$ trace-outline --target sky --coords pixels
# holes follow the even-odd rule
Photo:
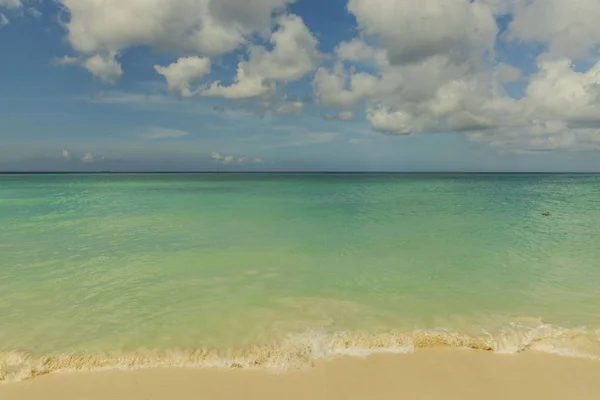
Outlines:
[[[0,171],[522,171],[600,172],[600,23],[600,0],[0,0]]]

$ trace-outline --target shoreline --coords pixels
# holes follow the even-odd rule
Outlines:
[[[43,398],[49,400],[96,400],[105,399],[152,400],[173,399],[182,400],[204,398],[229,400],[238,398],[269,400],[282,399],[396,399],[400,398],[419,399],[529,399],[533,398],[583,400],[600,398],[600,362],[591,360],[534,352],[512,355],[505,355],[466,349],[426,349],[410,354],[377,354],[364,358],[342,356],[332,360],[319,361],[309,370],[276,373],[264,371],[181,368],[165,368],[134,370],[117,370],[90,372],[56,373],[21,382],[0,384],[0,398],[14,400],[31,400]]]
[[[600,344],[597,330],[560,328],[541,323],[534,326],[517,325],[499,334],[488,334],[473,335],[442,329],[406,332],[368,333],[358,331],[332,333],[312,331],[291,335],[284,339],[271,342],[252,344],[237,348],[217,348],[203,347],[186,349],[158,350],[143,349],[131,352],[63,353],[40,355],[17,351],[0,351],[0,383],[24,381],[51,374],[119,370],[136,370],[181,368],[265,371],[270,372],[289,372],[309,369],[325,362],[349,356],[363,358],[375,355],[409,354],[433,350],[470,350],[501,355],[519,354],[536,352],[564,357],[600,361]]]

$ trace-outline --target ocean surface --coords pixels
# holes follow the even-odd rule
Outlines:
[[[0,381],[18,380],[61,370],[173,366],[280,369],[309,367],[316,360],[343,354],[362,356],[374,352],[411,352],[421,348],[441,346],[470,348],[505,353],[540,351],[600,359],[600,175],[509,175],[245,174],[125,175],[0,175]]]

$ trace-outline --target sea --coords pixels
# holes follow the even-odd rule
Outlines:
[[[493,352],[509,356],[534,351],[600,360],[600,175],[570,174],[25,174],[0,176],[0,382],[17,381],[59,371],[170,367],[263,369],[274,371],[309,368],[317,361],[343,355],[363,357],[373,353],[406,353],[441,347]]]

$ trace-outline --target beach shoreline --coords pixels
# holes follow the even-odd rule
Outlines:
[[[43,398],[49,400],[95,400],[106,399],[151,400],[173,399],[182,400],[203,398],[228,400],[241,398],[248,399],[396,399],[400,398],[417,399],[529,399],[533,398],[583,400],[600,398],[600,362],[596,361],[534,352],[515,355],[503,355],[480,351],[452,349],[428,349],[409,354],[378,354],[363,358],[342,356],[332,360],[316,362],[315,367],[307,370],[276,373],[262,371],[178,368],[62,373],[56,373],[17,383],[0,384],[0,398],[14,400],[31,400]]]

